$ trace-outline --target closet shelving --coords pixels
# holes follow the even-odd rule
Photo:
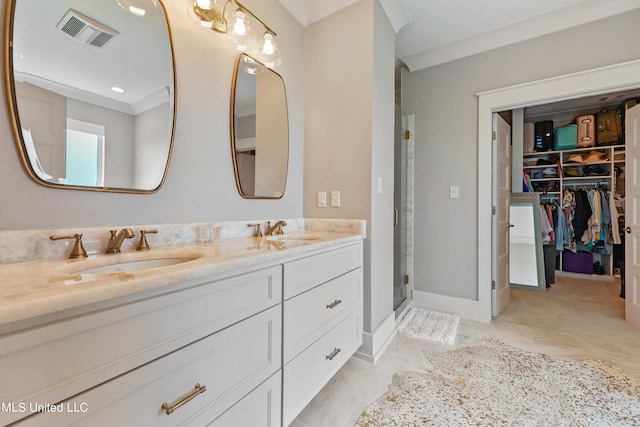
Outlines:
[[[523,168],[525,173],[531,177],[530,182],[536,192],[541,192],[541,201],[552,201],[560,205],[562,200],[562,193],[564,189],[585,190],[596,188],[613,191],[620,190],[617,177],[624,172],[625,156],[625,144],[601,146],[568,150],[525,153],[523,157]],[[604,265],[607,276],[613,276],[613,252],[609,255],[594,254],[594,261],[599,261]],[[559,255],[559,264],[557,268],[562,269],[562,255]],[[555,171],[556,176],[548,176]],[[541,175],[546,171],[546,176]]]
[[[616,189],[616,166],[620,172],[624,168],[625,156],[625,145],[613,145],[607,146],[584,148],[570,150],[524,153],[523,168],[526,174],[530,176],[530,182],[536,191],[542,193],[546,196],[560,198],[564,188],[588,188],[598,184],[608,189]],[[543,173],[548,170],[555,170],[555,176],[544,176]],[[574,159],[583,159],[578,162]]]

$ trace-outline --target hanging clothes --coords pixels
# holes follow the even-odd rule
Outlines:
[[[583,242],[583,235],[589,228],[589,219],[591,218],[592,214],[591,206],[588,193],[584,190],[578,190],[574,192],[575,202],[574,214],[572,223],[574,228],[575,238],[578,241]]]
[[[619,217],[618,210],[615,202],[615,198],[611,192],[608,192],[609,199],[610,223],[610,232],[611,242],[614,244],[620,244],[622,243],[619,230],[618,231]]]
[[[559,211],[557,224],[555,228],[556,234],[556,250],[562,252],[566,248],[570,248],[570,244],[568,232],[567,222],[564,210],[557,209],[555,210]]]
[[[555,230],[556,221],[554,221],[554,217],[553,212],[554,209],[551,203],[546,203],[544,206],[544,211],[547,217],[551,229],[549,234],[550,240],[549,244],[555,244],[556,239]]]
[[[542,205],[539,206],[540,211],[541,224],[542,244],[547,245],[552,244],[552,234],[554,234],[554,230],[550,223],[544,206]]]
[[[573,252],[577,252],[576,237],[573,221],[574,217],[576,204],[575,195],[573,191],[566,189],[563,191],[562,208],[565,218],[566,229],[564,233],[566,242],[564,249],[567,249]]]

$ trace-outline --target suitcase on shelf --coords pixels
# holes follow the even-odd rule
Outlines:
[[[553,120],[547,120],[534,123],[534,137],[535,151],[539,152],[544,151],[548,151],[553,149]]]
[[[576,149],[578,140],[578,126],[575,124],[571,124],[563,127],[556,128],[554,132],[554,150],[558,151],[565,150],[569,150]]]
[[[596,134],[596,145],[601,146],[618,144],[622,138],[622,127],[620,112],[604,109],[596,114],[597,131]]]
[[[595,115],[584,115],[576,118],[576,125],[578,126],[577,145],[578,148],[586,148],[595,146],[596,140],[596,130]]]

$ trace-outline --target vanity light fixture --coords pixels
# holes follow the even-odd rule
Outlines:
[[[130,13],[136,16],[143,17],[148,16],[154,13],[157,7],[157,0],[116,0],[119,6]]]
[[[264,63],[269,68],[277,67],[281,62],[280,53],[275,42],[276,33],[270,28],[252,12],[237,0],[186,0],[188,4],[188,15],[202,26],[226,35],[228,41],[233,45],[236,50],[247,53]],[[251,20],[255,21],[265,29],[261,37],[252,31]],[[226,16],[229,4],[235,5],[236,9],[227,20]],[[219,6],[224,1],[224,6]]]

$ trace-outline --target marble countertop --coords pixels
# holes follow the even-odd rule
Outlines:
[[[359,242],[365,237],[361,234],[318,231],[309,231],[270,237],[249,237],[221,240],[203,244],[184,244],[154,248],[148,251],[129,251],[113,255],[93,255],[83,259],[57,259],[16,263],[0,264],[0,333],[5,333],[78,314],[78,310],[84,307],[102,308],[175,290],[172,286],[181,285],[187,286],[207,278],[223,277],[243,269],[270,263],[276,264],[288,259],[300,257],[317,251]],[[103,266],[156,259],[177,259],[181,262],[172,265],[135,270],[124,267],[122,271],[100,272],[85,271]]]

